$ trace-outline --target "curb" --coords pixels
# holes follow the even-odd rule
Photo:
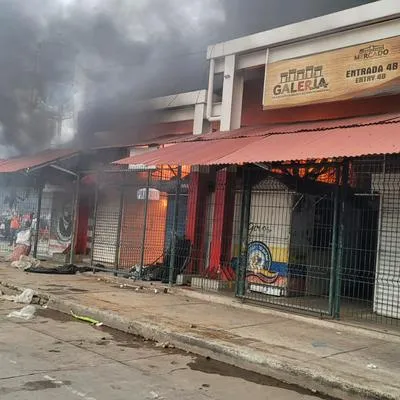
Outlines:
[[[85,315],[100,321],[106,326],[147,339],[159,342],[169,342],[179,349],[223,362],[244,369],[258,373],[307,389],[311,391],[343,400],[355,399],[360,400],[399,400],[400,397],[389,388],[382,392],[373,388],[373,382],[360,382],[350,376],[346,379],[338,378],[330,369],[318,367],[312,368],[306,365],[299,365],[298,361],[280,358],[265,352],[219,339],[211,338],[205,333],[194,329],[189,332],[178,327],[174,329],[169,325],[164,325],[146,321],[133,320],[116,313],[86,306],[73,301],[65,300],[59,297],[35,291],[41,301],[46,301],[48,308],[70,315],[71,311],[79,315]],[[20,291],[25,289],[1,281],[0,284],[9,288]]]
[[[399,343],[400,345],[400,335],[398,331],[389,331],[383,332],[379,330],[368,327],[357,326],[350,323],[331,319],[319,319],[315,316],[311,316],[298,314],[279,309],[275,309],[246,303],[237,298],[228,297],[207,292],[201,292],[175,286],[171,287],[161,284],[154,283],[149,285],[147,282],[135,282],[131,280],[119,277],[115,278],[107,276],[97,278],[104,282],[117,284],[124,283],[126,286],[134,289],[141,286],[150,289],[161,289],[168,288],[169,293],[184,297],[244,310],[260,313],[260,314],[273,315],[321,327],[327,328],[332,330],[356,334],[375,339]]]

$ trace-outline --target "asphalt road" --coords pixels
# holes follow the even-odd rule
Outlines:
[[[129,399],[138,400],[174,400],[178,399],[187,400],[227,399],[232,400],[308,400],[321,398],[264,377],[241,370],[227,365],[172,349],[165,349],[149,342],[102,327],[96,328],[63,315],[40,308],[35,318],[27,322],[6,317],[9,312],[22,306],[0,300],[0,399],[5,400],[55,400],[125,400]]]

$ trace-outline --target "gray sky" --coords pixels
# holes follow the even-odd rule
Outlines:
[[[207,45],[370,2],[366,0],[87,0],[0,0],[0,151],[6,149],[6,153],[34,151],[47,146],[52,140],[54,132],[53,118],[58,107],[62,105],[68,114],[74,96],[82,90],[84,81],[89,82],[94,94],[90,103],[94,110],[86,126],[87,130],[104,130],[112,128],[114,123],[132,114],[131,104],[138,98],[158,96],[206,87],[207,76],[206,49]],[[86,76],[87,80],[79,79],[76,85],[71,76]]]

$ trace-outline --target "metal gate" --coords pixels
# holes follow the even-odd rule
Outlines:
[[[242,200],[242,252],[238,277],[237,294],[241,298],[276,306],[328,315],[332,314],[334,306],[334,289],[335,274],[333,251],[338,204],[336,186],[321,182],[292,185],[279,178],[269,176],[256,179],[253,171],[251,180],[255,183],[244,188]]]
[[[94,238],[92,247],[93,255],[93,262],[114,265],[115,263],[118,246],[119,225],[120,217],[120,196],[119,191],[115,188],[107,188],[107,191],[103,191],[99,193],[94,230]]]

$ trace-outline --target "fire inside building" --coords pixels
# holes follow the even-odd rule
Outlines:
[[[10,224],[14,214],[34,213],[37,220],[32,251],[35,257],[56,257],[129,277],[189,286],[193,289],[215,291],[268,306],[311,313],[326,317],[359,319],[400,325],[400,135],[400,69],[400,4],[378,2],[210,46],[207,53],[210,64],[208,89],[150,100],[148,107],[160,111],[159,121],[146,128],[146,139],[128,144],[93,148],[89,151],[53,150],[33,156],[7,160],[0,163],[4,192],[2,230],[2,252],[9,254],[14,246]],[[222,91],[215,87],[217,76],[222,76]]]

